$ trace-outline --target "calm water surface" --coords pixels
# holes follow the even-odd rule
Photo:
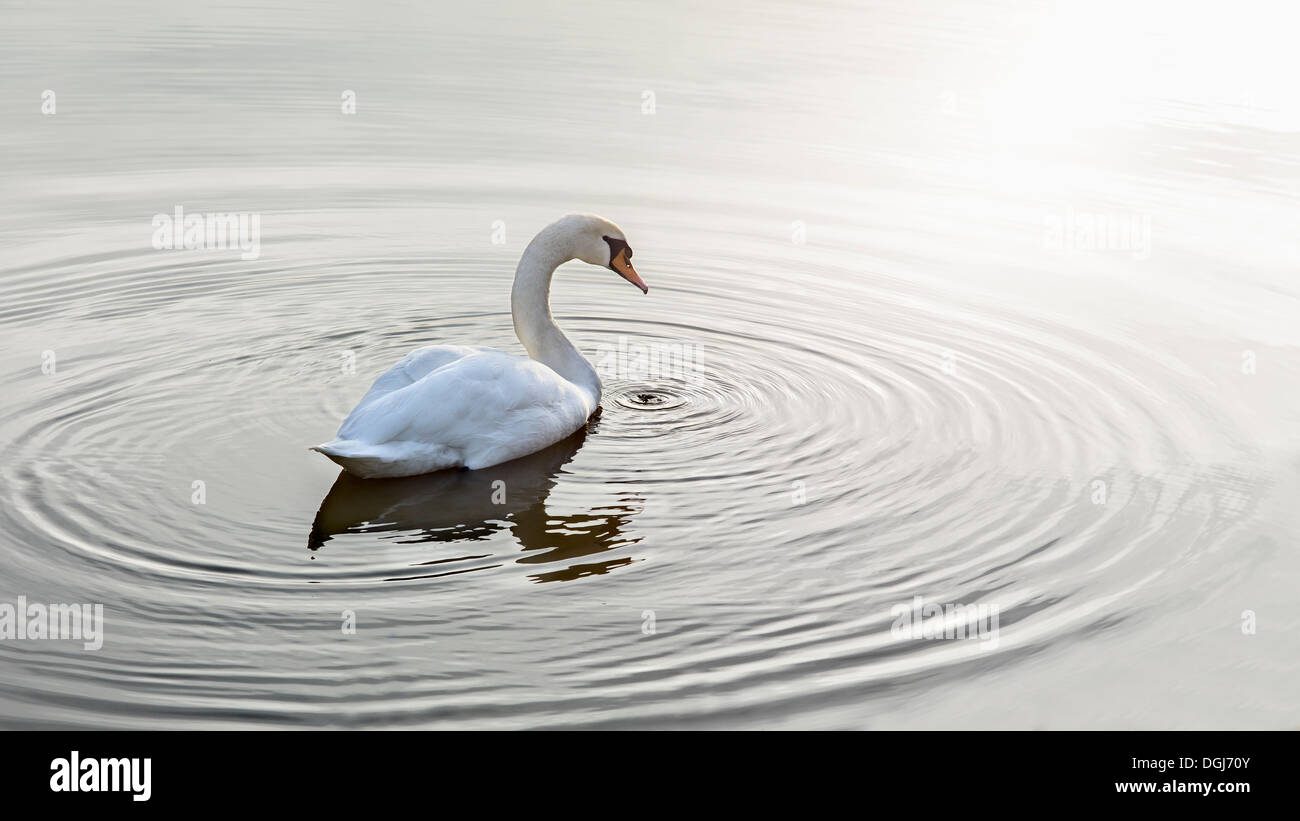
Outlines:
[[[1297,55],[1267,6],[1081,3],[435,4],[207,5],[50,3],[8,12],[0,37],[0,444],[0,601],[102,602],[108,624],[100,651],[65,641],[0,641],[0,725],[11,727],[479,727],[670,726],[783,727],[1295,727],[1300,721],[1300,621],[1295,612],[1300,345]],[[468,342],[516,350],[507,297],[516,260],[535,230],[567,211],[597,211],[625,227],[651,292],[645,297],[610,273],[576,263],[556,274],[555,317],[593,361],[616,350],[689,350],[690,367],[655,370],[607,359],[603,413],[583,433],[524,460],[484,471],[365,483],[305,448],[327,439],[376,375],[418,345]],[[152,218],[175,209],[260,215],[260,253],[154,250]],[[917,601],[997,606],[998,640],[896,640],[890,609]]]

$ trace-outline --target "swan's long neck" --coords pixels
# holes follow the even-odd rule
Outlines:
[[[512,318],[516,334],[531,358],[546,365],[589,395],[593,412],[600,399],[601,384],[595,369],[569,340],[555,322],[549,307],[549,294],[552,277],[557,267],[573,258],[571,250],[572,241],[553,225],[539,233],[526,248],[517,267],[511,295]]]

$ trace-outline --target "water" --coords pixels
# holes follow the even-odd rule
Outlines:
[[[1297,576],[1297,241],[1296,57],[1266,6],[1198,7],[1091,3],[727,4],[387,7],[341,2],[323,9],[52,3],[8,13],[0,41],[0,203],[0,443],[0,601],[103,603],[106,638],[95,652],[74,641],[0,640],[0,724],[10,727],[932,727],[1296,727],[1300,641],[1290,582]],[[568,211],[600,212],[626,229],[650,295],[578,262],[558,272],[552,302],[558,322],[606,375],[602,415],[571,439],[519,462],[483,471],[363,483],[305,448],[327,439],[376,374],[418,345],[468,342],[518,350],[507,312],[511,274],[534,231]],[[154,250],[151,220],[175,209],[259,215],[260,250]],[[998,632],[967,640],[896,639],[890,627],[916,600],[996,607]],[[686,352],[673,368],[637,365],[643,350]]]

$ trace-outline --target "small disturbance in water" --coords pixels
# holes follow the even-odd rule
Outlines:
[[[684,398],[669,391],[659,390],[630,390],[618,395],[617,401],[621,406],[633,409],[639,409],[668,410],[685,404]]]

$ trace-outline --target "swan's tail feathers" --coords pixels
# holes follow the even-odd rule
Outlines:
[[[416,475],[458,465],[458,455],[446,448],[402,442],[377,444],[345,439],[337,439],[309,449],[323,454],[336,463],[349,473],[364,478],[391,477]]]
[[[353,440],[338,439],[309,448],[324,455],[352,474],[364,477],[381,475],[385,459],[376,451],[375,446]]]

